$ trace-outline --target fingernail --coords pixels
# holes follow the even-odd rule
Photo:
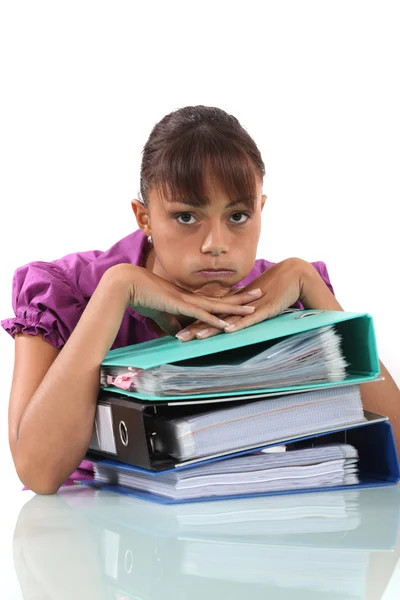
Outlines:
[[[177,334],[176,333],[176,337],[180,340],[182,340],[187,339],[190,335],[190,331],[186,330],[187,331],[183,330]]]
[[[259,288],[252,290],[248,292],[250,296],[251,295],[259,295],[257,294],[261,293],[261,289]]]
[[[233,324],[229,324],[226,328],[225,326],[225,331],[233,331],[231,330],[235,329],[236,325],[235,323],[231,323]]]
[[[207,328],[205,329],[204,329],[196,333],[196,337],[200,337],[200,338],[205,336],[209,331],[209,329]]]
[[[255,307],[253,306],[243,306],[244,310],[245,308],[247,312],[251,313],[255,311]]]
[[[222,320],[219,320],[220,327],[224,328],[224,329],[230,324]]]

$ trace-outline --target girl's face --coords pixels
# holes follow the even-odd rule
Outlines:
[[[154,273],[186,289],[203,295],[219,297],[226,295],[233,286],[248,275],[254,264],[261,227],[261,212],[266,199],[261,190],[261,182],[257,182],[256,197],[252,208],[241,202],[232,203],[225,192],[214,185],[209,186],[208,196],[211,201],[203,206],[195,206],[173,200],[164,200],[154,187],[150,190],[147,210],[138,200],[131,203],[139,225],[145,235],[152,235],[154,248],[150,254],[147,265]]]

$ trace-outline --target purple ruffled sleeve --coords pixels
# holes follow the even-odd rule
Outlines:
[[[12,287],[12,305],[16,317],[1,321],[2,327],[13,337],[20,332],[33,335],[43,335],[44,339],[57,348],[63,347],[76,325],[86,305],[85,299],[80,291],[68,277],[62,268],[54,263],[34,262],[17,269],[14,275]]]

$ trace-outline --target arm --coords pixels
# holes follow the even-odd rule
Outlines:
[[[115,339],[129,300],[129,288],[120,278],[114,277],[110,269],[100,282],[76,327],[62,350],[57,350],[41,338],[22,334],[18,335],[16,340],[14,369],[9,408],[9,438],[11,451],[19,478],[28,487],[38,493],[54,493],[80,463],[86,452],[90,442],[99,388],[99,369],[101,362]]]
[[[397,447],[400,453],[400,391],[392,377],[381,361],[380,363],[380,375],[384,377],[383,381],[364,383],[360,387],[363,405],[366,410],[384,415],[388,417],[392,425]],[[314,269],[305,268],[304,270],[301,301],[306,309],[313,309],[343,310],[338,302],[328,289],[318,274]]]
[[[91,438],[99,389],[101,363],[114,341],[129,303],[139,312],[155,319],[164,330],[180,326],[170,321],[181,315],[191,318],[200,319],[221,328],[227,325],[215,315],[229,310],[237,314],[249,314],[249,310],[241,305],[249,297],[240,294],[228,303],[191,294],[137,266],[126,264],[121,264],[111,268],[105,273],[71,335],[61,351],[57,350],[40,337],[18,334],[16,341],[15,361],[9,408],[9,440],[14,463],[21,481],[32,490],[41,494],[55,493],[61,485],[77,467],[86,453]]]
[[[339,311],[343,309],[314,267],[306,261],[296,258],[291,258],[283,261],[273,266],[247,286],[243,291],[247,291],[257,287],[262,289],[262,297],[251,301],[251,305],[256,307],[256,311],[251,315],[243,317],[232,315],[223,318],[231,324],[231,328],[225,331],[236,331],[277,315],[299,300],[306,309],[334,310]],[[397,447],[400,453],[400,391],[390,374],[382,363],[380,363],[381,374],[385,379],[381,381],[366,383],[360,386],[363,405],[366,410],[387,416],[392,424]],[[206,328],[204,322],[197,322],[185,329],[189,332],[184,339],[185,343],[193,338]],[[219,330],[207,326],[206,335],[199,335],[201,339],[219,334]]]

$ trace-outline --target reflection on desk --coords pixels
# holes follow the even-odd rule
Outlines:
[[[55,496],[35,496],[22,507],[14,533],[14,562],[24,599],[126,599],[161,600],[240,598],[305,599],[309,600],[380,599],[400,555],[399,525],[400,505],[400,487],[392,487],[315,493],[214,502],[165,506],[85,488],[64,490]]]

